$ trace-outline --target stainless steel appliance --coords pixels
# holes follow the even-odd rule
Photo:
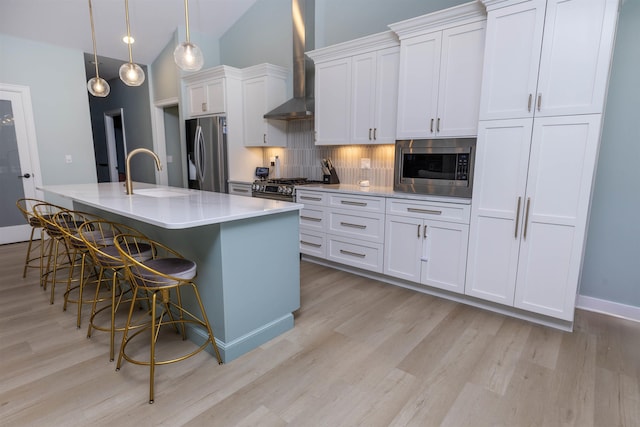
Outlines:
[[[228,170],[226,128],[226,118],[222,116],[210,116],[187,120],[185,124],[186,132],[187,152],[188,188],[225,193],[228,193]]]
[[[252,197],[256,197],[283,201],[294,202],[295,200],[295,187],[297,186],[322,183],[321,181],[311,181],[306,178],[282,178],[278,179],[256,180],[252,186]]]
[[[472,194],[473,173],[474,169],[476,138],[452,138],[448,139],[426,139],[396,140],[395,148],[394,190],[403,192],[456,197],[470,198]]]

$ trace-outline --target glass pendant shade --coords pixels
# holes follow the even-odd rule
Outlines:
[[[98,97],[106,97],[110,92],[110,87],[106,80],[99,77],[94,77],[89,80],[87,84],[87,88],[91,95]]]
[[[125,63],[120,66],[119,73],[120,78],[127,86],[140,86],[145,80],[145,74],[141,67],[137,64],[133,63]]]
[[[179,68],[185,71],[198,71],[203,67],[204,59],[202,52],[198,46],[189,42],[183,42],[176,47],[174,51],[174,59]]]

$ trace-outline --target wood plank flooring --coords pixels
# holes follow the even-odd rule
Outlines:
[[[62,312],[62,288],[57,292],[55,305],[50,305],[32,269],[26,279],[21,278],[25,243],[0,246],[0,426],[10,426],[312,426],[640,426],[640,324],[578,310],[574,333],[562,332],[304,262],[301,266],[301,308],[296,314],[294,329],[232,362],[219,366],[208,352],[183,362],[157,368],[155,404],[148,404],[148,369],[125,363],[119,373],[108,359],[108,334],[98,332],[86,339],[86,315],[81,329],[76,329],[75,306]],[[193,346],[189,341],[171,344]]]

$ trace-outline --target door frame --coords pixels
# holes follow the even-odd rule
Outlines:
[[[179,99],[176,97],[173,97],[153,102],[153,112],[152,117],[154,124],[152,128],[154,135],[153,139],[154,143],[154,152],[162,159],[166,160],[167,156],[164,114],[164,109],[167,107],[179,106]],[[161,185],[168,185],[168,174],[167,167],[163,167],[161,171],[156,171],[156,182]],[[184,131],[181,122],[180,127],[181,135]],[[182,146],[182,137],[180,142]],[[181,154],[184,150],[184,147],[181,151]],[[182,162],[182,159],[178,160]]]
[[[119,180],[117,168],[118,165],[117,160],[117,147],[115,135],[114,117],[120,117],[122,129],[123,147],[123,159],[127,154],[127,148],[124,115],[123,108],[115,109],[104,112],[104,117],[105,135],[107,150],[109,176],[111,182],[118,182]]]
[[[19,116],[17,123],[21,123],[24,125],[15,128],[21,168],[23,173],[30,173],[31,178],[27,180],[22,180],[25,197],[43,200],[43,192],[38,189],[42,186],[41,167],[39,157],[30,88],[27,86],[0,83],[0,92],[6,92],[18,95],[18,103],[13,105],[13,117]],[[20,241],[28,240],[30,234],[31,226],[27,224],[23,225],[3,227],[0,240],[0,244],[10,243]],[[25,162],[28,164],[28,170],[24,170]]]

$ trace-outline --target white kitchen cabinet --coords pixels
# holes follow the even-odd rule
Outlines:
[[[393,47],[352,57],[352,71],[353,75],[352,84],[351,115],[352,119],[351,144],[390,144],[395,142],[398,88],[399,47]]]
[[[229,181],[228,184],[229,194],[237,195],[242,196],[248,197],[252,197],[251,183],[243,182]]]
[[[457,293],[464,293],[469,225],[463,222],[469,219],[468,206],[460,206],[463,216],[455,222],[438,220],[447,208],[445,204],[433,204],[410,201],[400,201],[388,199],[385,229],[384,256],[384,274],[410,281]],[[394,215],[389,212],[399,212],[403,215]]]
[[[187,86],[187,92],[189,111],[189,116],[195,116],[213,114],[217,114],[226,112],[226,95],[224,78],[220,78],[212,81],[195,84]]]
[[[300,253],[313,256],[320,258],[326,258],[326,249],[327,245],[326,234],[325,204],[327,204],[328,194],[314,191],[306,191],[297,189],[296,192],[296,202],[304,204],[304,208],[300,212]]]
[[[281,120],[266,120],[263,115],[280,105],[286,100],[286,84],[287,72],[284,68],[269,64],[263,64],[243,69],[242,93],[243,101],[244,146],[286,146],[286,122]]]
[[[478,141],[465,294],[572,322],[585,237],[592,182],[596,162],[601,122],[601,114],[575,116],[543,117],[534,119],[531,137],[531,120],[523,119],[481,122]]]
[[[399,47],[397,37],[390,31],[311,51],[307,53],[315,62],[315,141],[317,145],[377,144],[389,144],[395,141]]]
[[[601,113],[603,109],[617,16],[618,0],[535,0],[525,1],[483,0],[488,12],[486,41],[480,109],[480,120],[527,117]]]
[[[401,139],[442,137],[475,136],[477,129],[485,32],[485,18],[483,8],[473,2],[442,11],[390,25],[400,38],[400,61],[397,118],[397,137]]]

